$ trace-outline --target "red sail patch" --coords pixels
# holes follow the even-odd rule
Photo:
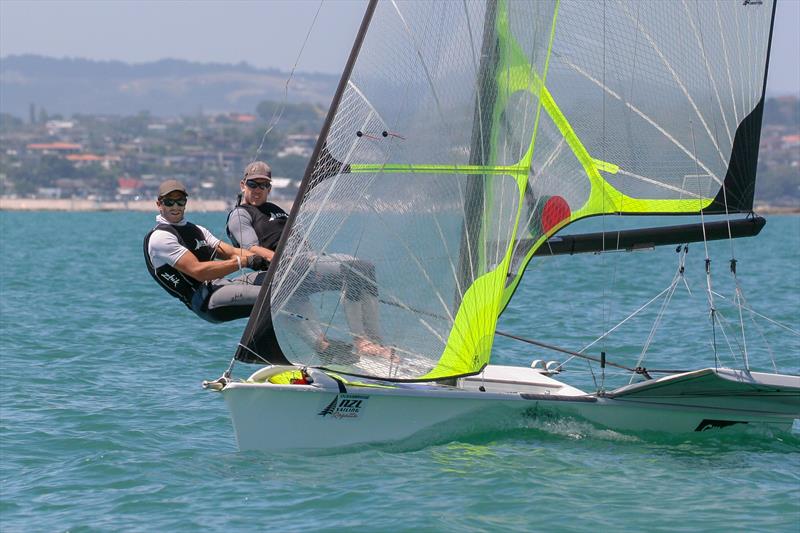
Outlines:
[[[560,196],[551,196],[546,202],[542,210],[541,222],[544,232],[548,232],[554,227],[565,219],[569,217],[571,213],[570,207],[564,198]]]

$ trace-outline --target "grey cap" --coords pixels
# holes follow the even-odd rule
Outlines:
[[[266,163],[262,161],[254,161],[247,166],[245,170],[243,179],[266,179],[271,180],[271,167]]]
[[[184,193],[188,196],[186,189],[182,183],[176,180],[173,179],[164,181],[159,187],[158,192],[158,197],[160,198],[172,192],[177,191]]]

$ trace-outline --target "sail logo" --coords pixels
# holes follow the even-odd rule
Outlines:
[[[754,5],[763,5],[763,0],[743,0],[743,6]]]
[[[161,274],[161,278],[173,284],[176,289],[180,283],[180,279],[174,274],[165,272]]]
[[[323,409],[318,414],[319,416],[326,417],[330,417],[338,419],[350,419],[359,417],[361,411],[365,406],[366,402],[369,398],[369,395],[346,394],[337,394],[337,396]]]

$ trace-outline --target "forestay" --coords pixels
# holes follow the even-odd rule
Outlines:
[[[237,353],[237,360],[323,366],[361,375],[400,380],[430,380],[475,373],[488,363],[496,322],[536,249],[559,229],[580,218],[607,213],[636,214],[750,211],[752,200],[767,55],[773,7],[770,1],[595,2],[556,0],[529,2],[383,2],[371,4],[297,199],[288,228]],[[324,349],[321,338],[349,341],[355,333],[393,347],[395,356],[355,354],[341,342]],[[362,316],[372,310],[377,320]]]

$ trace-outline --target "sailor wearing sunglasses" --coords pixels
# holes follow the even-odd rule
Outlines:
[[[175,180],[166,180],[159,188],[156,204],[159,210],[156,227],[148,233],[144,240],[145,261],[149,272],[156,282],[171,295],[177,298],[200,317],[210,322],[222,322],[249,316],[251,309],[257,298],[260,287],[253,284],[255,273],[247,274],[231,280],[224,277],[246,266],[255,270],[265,270],[269,264],[263,258],[249,251],[236,248],[216,238],[205,228],[187,221],[184,217],[188,196],[184,185]]]
[[[251,251],[271,262],[289,215],[276,204],[267,201],[272,185],[271,167],[267,163],[260,161],[254,161],[247,166],[240,184],[241,193],[236,206],[229,214],[226,226],[226,231],[229,238],[234,245]]]

